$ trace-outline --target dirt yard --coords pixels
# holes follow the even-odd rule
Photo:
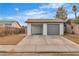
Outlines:
[[[79,44],[79,35],[71,34],[66,34],[64,37],[78,44]]]
[[[8,35],[10,36],[0,37],[0,45],[15,45],[19,43],[24,37],[24,35]]]

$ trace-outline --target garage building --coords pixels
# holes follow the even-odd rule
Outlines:
[[[64,35],[64,22],[66,21],[59,19],[29,19],[26,21],[27,25],[27,35]]]

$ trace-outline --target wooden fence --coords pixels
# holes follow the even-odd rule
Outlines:
[[[75,24],[71,25],[68,24],[67,23],[66,28],[67,33],[74,34],[79,34],[79,24]]]
[[[79,34],[79,24],[76,24],[73,28],[73,30],[75,34]]]
[[[25,33],[25,29],[23,28],[19,28],[7,27],[0,27],[0,36],[6,35],[17,34]]]

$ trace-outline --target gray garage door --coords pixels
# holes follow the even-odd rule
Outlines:
[[[31,28],[32,35],[42,35],[43,31],[43,26],[41,25],[32,25],[32,30]]]
[[[59,24],[48,24],[47,27],[47,34],[50,35],[59,35]]]

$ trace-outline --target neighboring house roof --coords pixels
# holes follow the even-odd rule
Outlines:
[[[58,19],[29,19],[25,22],[28,23],[53,23],[51,22],[56,23],[64,23],[65,21],[66,20]]]
[[[17,22],[15,21],[4,21],[0,20],[0,23],[7,24],[12,24],[13,22]]]
[[[5,20],[0,20],[0,23],[3,24],[11,24],[15,22],[21,27],[21,26],[17,21],[13,21]]]

